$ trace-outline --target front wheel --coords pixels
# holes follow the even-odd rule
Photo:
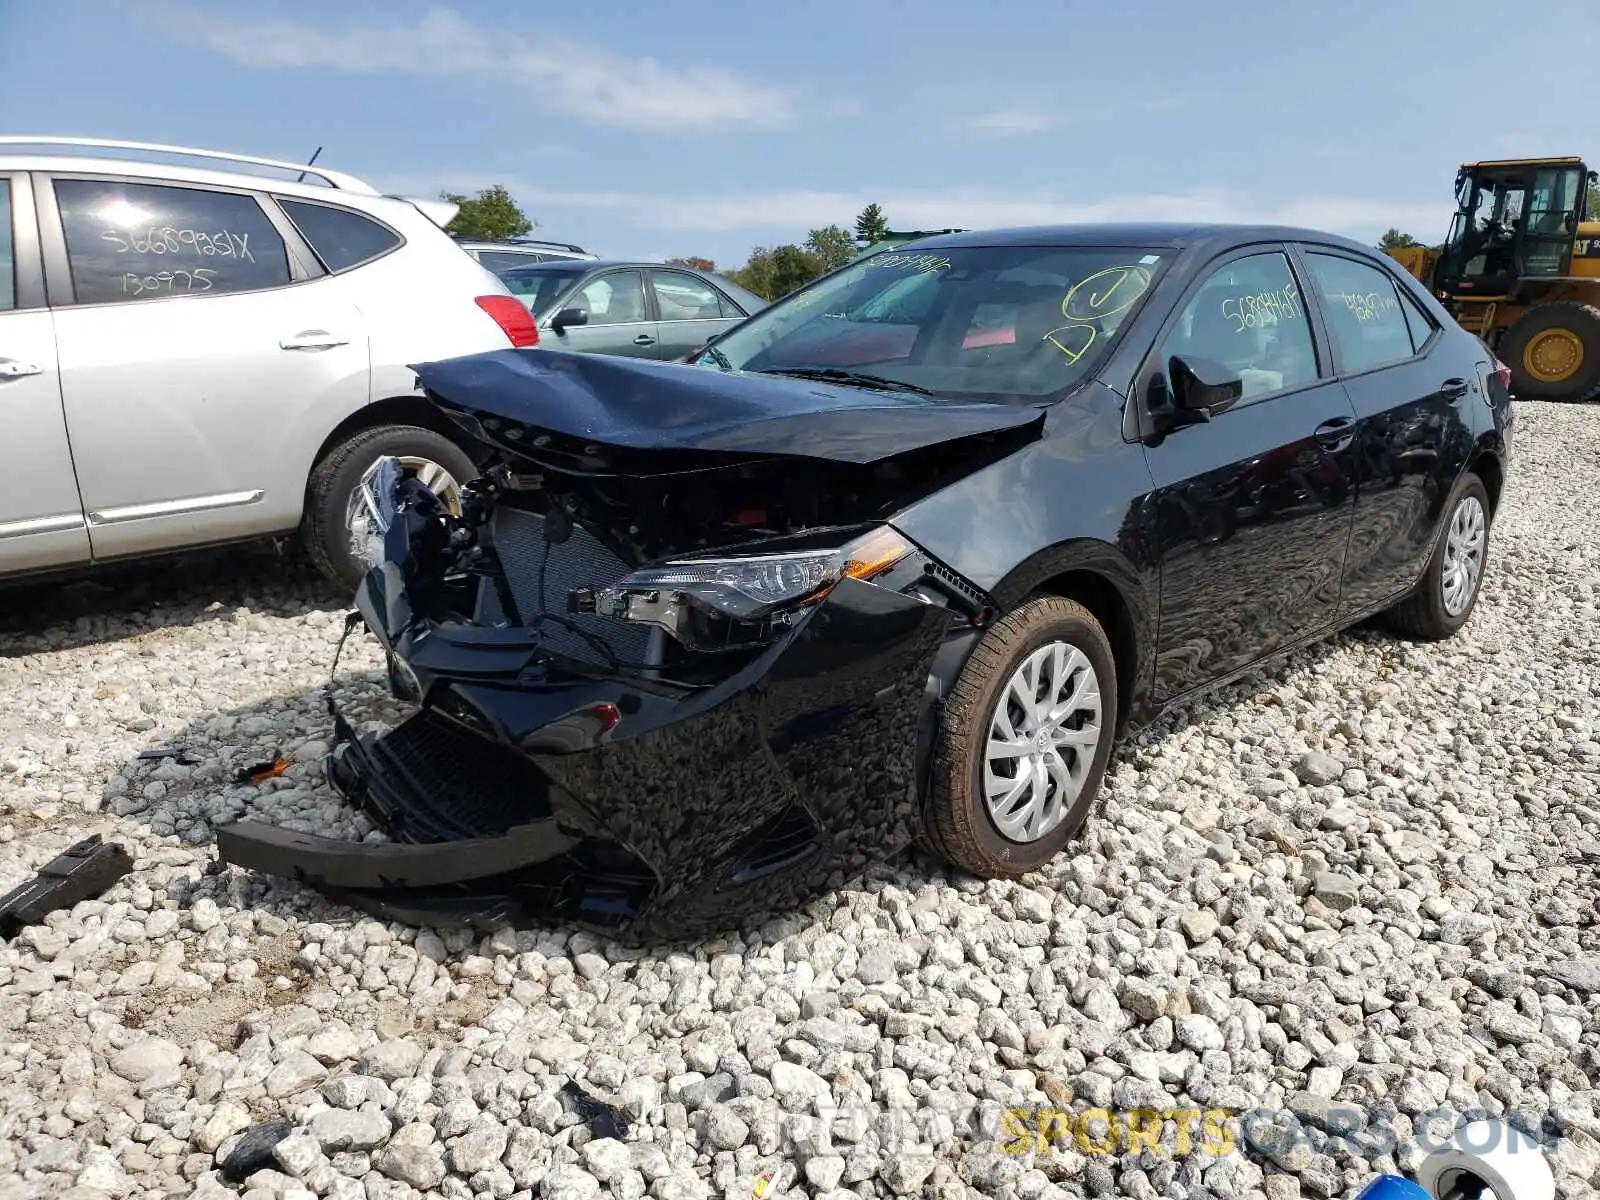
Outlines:
[[[1437,641],[1450,637],[1466,623],[1476,605],[1488,557],[1490,525],[1490,504],[1485,486],[1475,473],[1464,476],[1444,509],[1443,526],[1429,564],[1413,593],[1388,612],[1389,622],[1400,634],[1420,640]]]
[[[1079,603],[1051,595],[1032,597],[990,627],[973,652],[951,692],[937,740],[923,837],[930,849],[956,867],[981,878],[1014,878],[1047,864],[1084,825],[1097,798],[1114,737],[1117,709],[1117,677],[1110,643],[1095,617]]]
[[[303,534],[310,557],[319,570],[340,589],[353,594],[367,570],[366,558],[381,535],[372,517],[371,485],[379,460],[394,456],[436,494],[447,511],[459,512],[460,486],[478,474],[470,457],[455,443],[437,433],[422,427],[387,425],[358,432],[332,448],[317,465],[309,482]]]

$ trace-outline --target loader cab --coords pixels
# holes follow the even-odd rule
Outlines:
[[[1466,297],[1500,298],[1515,295],[1520,280],[1561,277],[1569,274],[1575,240],[1589,182],[1596,177],[1578,157],[1540,160],[1512,160],[1464,164],[1456,180],[1457,209],[1435,279],[1441,293]]]

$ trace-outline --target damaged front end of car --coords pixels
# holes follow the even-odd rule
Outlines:
[[[299,880],[355,907],[407,923],[485,927],[557,919],[610,930],[686,936],[788,908],[907,844],[915,832],[922,766],[939,694],[994,611],[989,598],[897,532],[896,510],[1038,436],[1038,414],[997,405],[953,407],[781,380],[726,378],[700,369],[546,353],[485,368],[486,355],[416,368],[431,400],[480,444],[482,476],[463,488],[457,514],[392,460],[377,473],[371,498],[384,546],[356,597],[362,619],[387,652],[390,688],[418,711],[383,737],[363,738],[338,714],[329,777],[392,841],[376,845],[319,838],[245,821],[217,830],[223,861]],[[643,387],[663,402],[655,416],[630,406]]]

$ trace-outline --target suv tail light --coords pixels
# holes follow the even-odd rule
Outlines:
[[[1494,365],[1494,373],[1503,388],[1509,392],[1511,385],[1511,369],[1496,357]]]
[[[498,324],[514,348],[523,348],[537,346],[539,341],[538,327],[529,309],[511,295],[487,295],[476,297],[476,304]]]

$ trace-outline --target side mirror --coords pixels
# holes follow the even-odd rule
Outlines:
[[[576,326],[585,326],[588,322],[588,311],[580,307],[570,307],[559,310],[551,322],[551,329],[559,334],[564,328]]]
[[[1175,355],[1169,361],[1173,398],[1178,409],[1202,421],[1206,421],[1234,406],[1243,396],[1244,386],[1242,378],[1230,368],[1214,360],[1199,358],[1185,358]]]

